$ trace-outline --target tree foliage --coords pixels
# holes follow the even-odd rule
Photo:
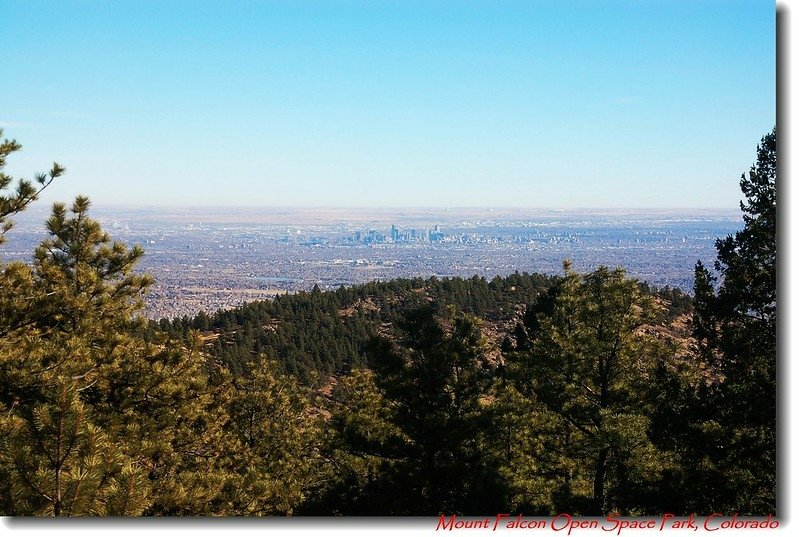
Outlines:
[[[268,373],[260,372],[255,381],[232,384],[226,368],[203,357],[197,336],[190,334],[180,342],[150,331],[142,315],[145,294],[153,279],[134,270],[144,251],[112,240],[89,215],[89,200],[78,196],[69,209],[57,202],[46,225],[49,235],[36,250],[31,264],[17,262],[0,265],[0,437],[0,481],[7,484],[0,496],[0,513],[17,515],[262,514],[291,512],[293,504],[301,502],[300,485],[309,472],[302,449],[289,442],[309,433],[304,400],[271,393],[284,379],[259,388],[251,382],[266,382]],[[232,455],[241,445],[241,407],[260,404],[266,414],[259,417],[258,441],[245,467]],[[20,210],[38,194],[22,184],[13,200],[6,199],[4,218]],[[258,487],[238,489],[238,481],[243,474]],[[274,442],[283,442],[284,456],[277,455]],[[3,149],[7,154],[19,146],[8,142]]]
[[[62,175],[66,170],[57,163],[53,163],[49,172],[36,174],[33,181],[26,179],[18,179],[12,192],[4,193],[14,182],[14,178],[5,173],[4,169],[6,165],[8,156],[22,148],[21,144],[14,139],[3,138],[0,143],[0,245],[4,242],[6,233],[13,227],[12,216],[24,210],[27,206],[38,198],[40,193],[51,184],[53,180]],[[3,130],[0,128],[0,138],[3,137]]]
[[[741,177],[743,230],[716,241],[717,257],[713,271],[707,269],[701,261],[696,264],[693,332],[696,339],[695,356],[712,373],[707,380],[694,388],[681,386],[676,396],[664,401],[658,410],[682,439],[680,443],[685,470],[680,479],[682,494],[677,494],[677,505],[695,505],[697,501],[716,510],[733,510],[754,514],[773,512],[776,504],[776,332],[777,328],[776,271],[776,202],[777,142],[775,130],[763,137],[757,149],[757,162]]]
[[[233,441],[227,446],[224,462],[229,477],[223,495],[227,513],[233,515],[290,515],[303,503],[315,479],[319,456],[317,447],[318,433],[315,417],[309,412],[310,402],[304,390],[292,379],[279,372],[272,361],[265,359],[246,375],[231,380],[231,392],[227,401],[228,418],[225,426]]]
[[[63,382],[53,387],[48,402],[34,407],[27,412],[10,414],[0,425],[5,433],[1,445],[0,470],[8,487],[4,495],[5,513],[44,515],[97,515],[120,516],[140,515],[149,504],[149,486],[142,470],[112,442],[101,428],[92,423],[90,411],[79,398],[74,386]]]
[[[357,491],[356,499],[366,505],[382,505],[383,512],[394,514],[436,514],[442,512],[478,513],[495,505],[503,496],[494,471],[479,440],[481,428],[486,425],[486,411],[481,399],[490,382],[486,343],[474,319],[425,305],[408,311],[398,327],[399,333],[396,338],[381,337],[374,340],[369,352],[374,375],[359,373],[347,381],[344,403],[333,417],[333,424],[337,427],[338,447],[351,466],[345,470],[350,477],[366,486],[367,494]],[[375,475],[358,478],[355,468],[363,472],[380,472]]]
[[[643,329],[655,318],[658,309],[652,297],[642,293],[636,281],[626,277],[622,269],[610,270],[604,267],[582,276],[574,272],[566,262],[564,277],[537,306],[538,313],[528,316],[530,347],[515,357],[516,380],[520,390],[535,402],[545,418],[537,434],[547,434],[555,445],[550,452],[561,454],[548,460],[549,472],[560,476],[556,498],[552,503],[559,509],[594,515],[617,511],[635,512],[637,506],[624,497],[626,489],[651,479],[668,463],[668,457],[656,449],[647,435],[649,424],[648,386],[652,383],[654,370],[668,354],[668,348]]]

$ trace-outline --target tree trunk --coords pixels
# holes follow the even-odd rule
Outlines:
[[[595,477],[594,482],[594,511],[593,515],[601,515],[605,514],[606,507],[605,504],[605,480],[609,448],[605,447],[600,450],[597,460]]]

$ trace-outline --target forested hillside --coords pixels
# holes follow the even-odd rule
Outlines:
[[[203,313],[192,319],[178,319],[160,322],[158,327],[174,336],[187,336],[191,328],[199,331],[208,341],[208,354],[225,362],[235,372],[242,372],[246,364],[262,355],[269,356],[278,361],[287,373],[297,376],[301,382],[308,384],[318,383],[331,375],[340,375],[366,365],[365,347],[372,338],[387,331],[403,312],[427,303],[455,306],[457,310],[480,318],[503,331],[521,318],[525,308],[550,286],[553,279],[542,275],[515,274],[505,278],[498,277],[489,282],[482,278],[462,279],[396,280],[342,288],[334,292],[320,292],[317,288],[310,292],[282,296],[270,301],[256,302],[208,316]]]
[[[89,215],[89,200],[79,196],[70,207],[56,203],[46,224],[49,235],[35,251],[31,263],[0,263],[0,483],[0,515],[435,515],[441,513],[607,514],[774,513],[776,502],[776,132],[763,137],[755,164],[741,180],[744,219],[739,234],[718,240],[714,271],[698,263],[694,298],[671,289],[655,290],[627,276],[623,268],[598,267],[590,273],[577,273],[566,261],[561,275],[517,274],[497,278],[392,280],[325,292],[318,289],[196,317],[147,323],[141,313],[152,279],[133,270],[144,252],[113,241]],[[0,226],[10,232],[13,218],[65,171],[55,164],[47,175],[18,181],[0,175]],[[0,145],[0,171],[20,144],[6,139]]]
[[[151,322],[151,328],[177,338],[190,338],[193,331],[206,341],[206,353],[222,361],[236,373],[244,372],[248,364],[262,356],[268,356],[277,361],[284,370],[305,384],[317,385],[331,376],[338,376],[367,365],[365,346],[377,335],[389,333],[392,326],[405,313],[424,304],[453,307],[455,311],[480,319],[483,331],[497,348],[511,349],[527,337],[524,325],[535,314],[530,308],[546,293],[559,278],[538,274],[518,273],[488,281],[482,277],[460,278],[400,279],[342,288],[332,292],[321,292],[317,287],[313,291],[280,296],[273,300],[253,302],[234,309],[217,312],[211,315],[201,312],[193,318],[162,319],[159,323]],[[673,333],[671,323],[691,310],[691,298],[677,289],[651,289],[647,284],[638,284],[643,293],[655,296],[664,307],[656,322]],[[681,337],[678,330],[673,336]]]

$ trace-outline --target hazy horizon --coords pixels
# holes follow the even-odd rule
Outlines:
[[[568,212],[594,212],[598,213],[613,212],[711,212],[715,213],[740,212],[740,207],[702,206],[633,206],[629,207],[617,206],[541,206],[509,205],[505,206],[493,205],[460,205],[454,206],[438,205],[289,205],[247,204],[199,204],[113,203],[95,202],[90,199],[92,209],[104,210],[115,209],[138,210],[166,210],[170,209],[191,210],[218,210],[222,211],[239,209],[256,210],[305,211],[309,210],[360,211],[445,211],[482,211]],[[71,199],[41,201],[31,206],[29,210],[37,208],[41,210],[44,206],[48,210],[52,203],[63,203],[69,206]]]
[[[495,222],[552,222],[560,220],[600,219],[604,218],[610,221],[695,218],[720,218],[728,220],[742,220],[740,209],[702,208],[552,208],[500,207],[331,207],[205,206],[157,206],[93,204],[90,214],[101,221],[110,222],[140,221],[219,225],[285,225],[289,227],[299,225],[341,223],[359,223],[386,228],[391,225],[445,225],[456,221]],[[18,216],[17,220],[31,229],[39,228],[50,213],[50,204],[37,204],[35,208]]]
[[[162,212],[193,213],[206,211],[215,214],[235,214],[239,211],[252,212],[274,212],[287,213],[318,212],[342,213],[351,212],[361,214],[378,213],[463,214],[508,215],[528,215],[532,216],[565,214],[576,215],[582,214],[595,215],[634,214],[687,214],[736,215],[741,214],[740,207],[685,206],[657,207],[545,206],[421,206],[361,206],[315,205],[241,205],[162,204],[152,204],[98,203],[91,201],[91,211],[123,211]],[[50,212],[53,203],[64,203],[68,209],[73,199],[65,199],[48,202],[40,201],[30,206],[26,212],[16,216],[22,217],[31,212]]]

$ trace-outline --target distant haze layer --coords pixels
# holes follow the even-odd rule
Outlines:
[[[259,207],[189,206],[157,207],[112,205],[98,204],[91,211],[96,217],[112,219],[132,219],[150,221],[220,224],[318,224],[352,222],[383,224],[401,223],[422,225],[449,222],[456,220],[501,220],[556,219],[582,217],[649,218],[660,216],[667,217],[740,216],[740,209],[696,208],[599,208],[565,209],[558,208],[462,207],[453,208],[439,207],[374,208],[352,207]],[[42,220],[50,209],[46,204],[39,204],[19,217],[20,221],[31,223]]]

